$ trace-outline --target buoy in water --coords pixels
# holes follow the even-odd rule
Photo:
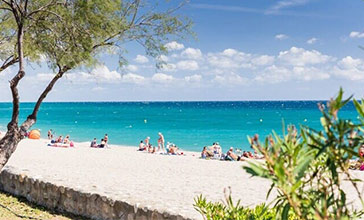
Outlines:
[[[258,121],[263,122],[263,119],[261,119]]]
[[[144,123],[147,123],[147,119],[144,119]]]

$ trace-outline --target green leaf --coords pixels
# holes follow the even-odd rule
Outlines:
[[[288,214],[290,209],[290,205],[288,202],[284,207],[282,213],[282,220],[288,220]]]

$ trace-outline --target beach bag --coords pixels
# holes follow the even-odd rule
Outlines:
[[[359,169],[362,171],[364,171],[364,163],[361,164]]]

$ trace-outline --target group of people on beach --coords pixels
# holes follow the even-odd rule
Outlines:
[[[361,145],[359,148],[358,153],[359,157],[350,161],[349,167],[350,169],[364,171],[364,145]]]
[[[255,152],[254,155],[252,152],[248,151],[243,151],[243,153],[240,152],[242,151],[238,149],[237,148],[235,152],[233,147],[230,147],[228,151],[224,154],[222,153],[222,149],[219,143],[218,142],[214,142],[211,146],[207,146],[203,147],[203,149],[201,153],[201,158],[204,159],[215,159],[219,160],[238,161],[243,161],[248,158],[253,159],[263,159],[263,155],[260,155]]]
[[[50,141],[51,143],[47,145],[53,147],[66,147],[64,148],[70,147],[74,147],[74,145],[73,141],[70,140],[70,135],[66,135],[63,139],[63,137],[62,135],[58,136],[58,138],[53,139],[54,137],[54,133],[52,129],[51,129],[49,130],[48,131],[48,138]]]
[[[150,137],[149,136],[145,138],[145,140],[140,141],[138,151],[143,151],[154,154],[155,153],[167,154],[176,155],[183,155],[183,152],[180,152],[178,147],[175,144],[167,142],[166,146],[165,143],[165,139],[162,133],[160,131],[158,134],[159,137],[157,143],[158,143],[157,147],[152,145],[150,141]]]
[[[100,144],[97,144],[97,140],[95,137],[91,142],[90,147],[93,148],[103,148],[108,147],[108,143],[109,137],[108,139],[108,134],[105,134],[103,139],[102,137]]]

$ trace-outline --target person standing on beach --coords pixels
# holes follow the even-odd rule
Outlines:
[[[53,132],[51,128],[49,131],[48,129],[48,139],[51,140],[53,139],[53,133],[51,132]]]
[[[161,147],[164,153],[165,149],[164,143],[165,143],[164,137],[160,131],[158,134],[159,135],[158,144],[158,151],[160,151]]]
[[[147,137],[144,142],[146,146],[148,146],[149,148],[150,142],[150,137]]]
[[[106,146],[108,143],[108,134],[105,134],[105,135],[103,139],[105,143]]]

